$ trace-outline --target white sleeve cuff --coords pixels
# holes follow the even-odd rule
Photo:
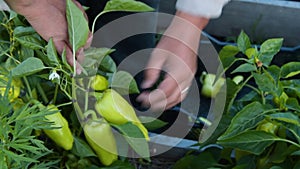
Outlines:
[[[216,18],[220,16],[221,15],[223,6],[231,0],[177,0],[176,7],[177,10],[188,13],[194,15],[200,16],[208,18]]]

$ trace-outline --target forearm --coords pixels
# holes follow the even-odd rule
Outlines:
[[[196,27],[200,30],[204,29],[208,23],[209,22],[209,18],[200,16],[193,15],[186,12],[181,11],[177,11],[176,13],[176,17],[177,17],[181,18],[185,20]]]
[[[24,9],[28,9],[27,8],[32,6],[33,4],[38,3],[37,0],[4,0],[11,9],[19,13],[20,12],[21,14],[23,10],[24,12]]]
[[[54,5],[60,12],[64,12],[65,10],[65,1],[63,0],[5,0],[5,1],[11,9],[20,14],[24,16],[28,19],[37,17],[38,16],[44,15],[48,13],[49,14],[53,11],[53,7]]]

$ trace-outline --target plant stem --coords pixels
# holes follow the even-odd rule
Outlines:
[[[90,77],[87,87],[87,91],[85,93],[85,104],[84,111],[86,112],[88,109],[88,103],[89,91],[91,83],[91,79]]]
[[[41,95],[43,100],[45,104],[49,103],[49,101],[44,91],[38,82],[37,87],[37,89]]]
[[[229,110],[232,106],[234,102],[237,95],[240,91],[248,82],[253,76],[254,75],[250,75],[242,84],[241,86],[240,84],[240,86],[235,93],[234,97],[232,98],[228,104],[227,110],[225,110],[228,114],[229,112]]]
[[[73,79],[75,77],[77,73],[76,70],[77,69],[76,66],[76,53],[74,45],[72,49],[73,57]]]
[[[57,84],[56,83],[54,95],[52,102],[54,105],[55,103],[57,98],[58,90],[59,85]]]
[[[76,94],[76,89],[75,80],[76,79],[72,78],[72,93],[73,103],[75,110],[75,111],[79,117],[80,118],[79,120],[80,122],[84,120],[84,115],[82,111],[81,110],[80,106],[78,104]]]
[[[259,94],[261,94],[261,93],[258,89],[251,85],[247,84],[245,84],[245,87],[247,87],[253,90]]]
[[[94,33],[95,26],[96,22],[100,16],[104,14],[105,13],[107,12],[103,11],[99,13],[95,18],[92,25],[92,33]]]
[[[283,139],[279,138],[278,141],[281,141],[289,143],[296,146],[296,147],[300,148],[300,145],[292,141],[285,139]]]
[[[261,93],[262,104],[265,104],[266,102],[265,95],[264,97],[264,92],[262,90]]]
[[[32,100],[33,97],[31,91],[32,93],[32,91],[27,78],[25,77],[23,77],[23,79],[24,81],[29,94],[29,96]]]
[[[20,64],[21,62],[16,59],[9,54],[8,53],[4,53],[4,54],[13,60],[15,60],[13,61],[17,63],[15,64]]]
[[[68,103],[63,103],[55,106],[59,108],[60,107],[61,107],[69,105],[70,105],[74,102],[66,102]]]

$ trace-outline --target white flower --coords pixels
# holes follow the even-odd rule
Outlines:
[[[49,80],[59,79],[58,80],[60,79],[59,73],[58,75],[57,72],[54,70],[49,76]]]

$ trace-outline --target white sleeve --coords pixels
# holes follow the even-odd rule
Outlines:
[[[209,18],[216,18],[220,16],[222,11],[223,6],[231,0],[177,0],[176,7],[177,10],[181,11],[194,15],[201,16]]]

